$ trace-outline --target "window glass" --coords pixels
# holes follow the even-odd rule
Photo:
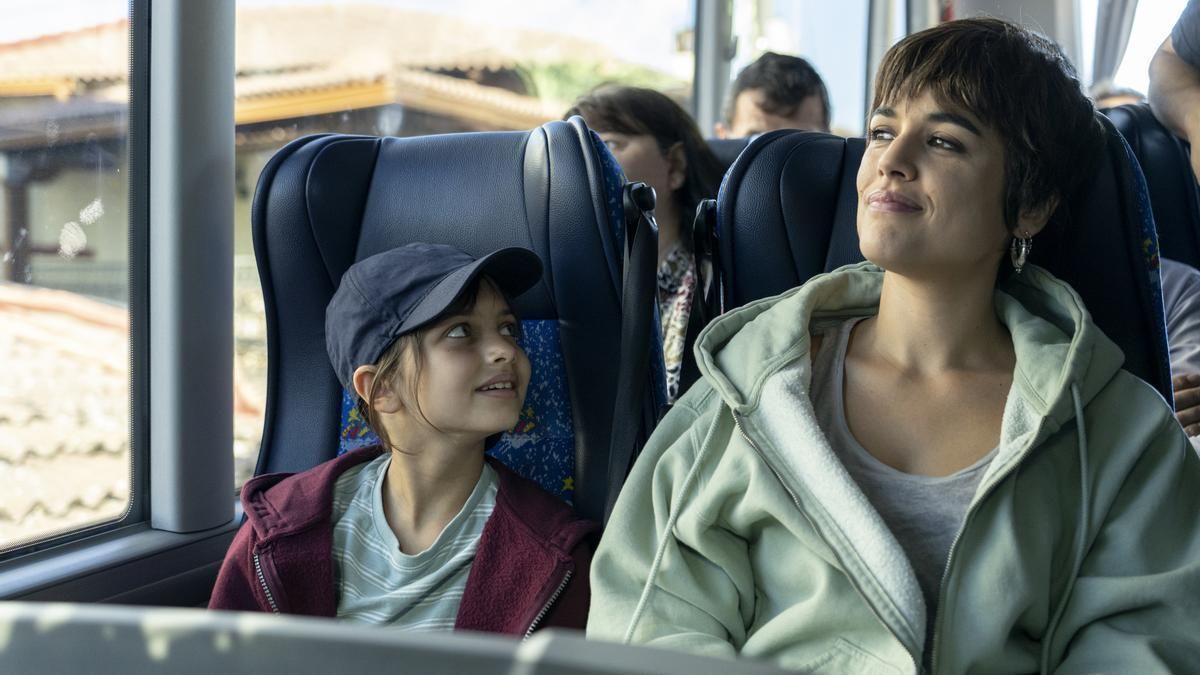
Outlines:
[[[129,243],[127,144],[129,44],[128,2],[119,0],[60,1],[16,0],[6,4],[0,39],[0,364],[0,552],[47,537],[120,518],[128,509],[131,491],[128,253]]]
[[[1148,91],[1150,62],[1158,48],[1167,38],[1187,3],[1187,0],[1156,0],[1152,2],[1141,2],[1137,4],[1129,39],[1121,63],[1114,78],[1114,84],[1118,87],[1128,88],[1145,95]],[[1096,0],[1084,0],[1084,6],[1095,5]],[[1095,13],[1094,6],[1091,13]]]
[[[736,54],[731,63],[730,76],[734,79],[740,70],[767,51],[800,56],[809,61],[824,81],[830,94],[832,132],[846,135],[862,135],[865,112],[865,86],[863,75],[866,69],[868,0],[851,0],[835,3],[818,0],[769,0],[764,2],[733,2],[733,31],[736,42]]]
[[[266,347],[262,300],[251,243],[250,206],[257,177],[270,157],[286,142],[310,133],[334,132],[405,136],[466,131],[528,129],[561,117],[576,97],[607,81],[658,88],[690,107],[694,0],[532,0],[515,5],[485,0],[338,2],[305,2],[301,0],[237,0],[235,319],[235,470],[237,487],[254,472],[265,401]]]

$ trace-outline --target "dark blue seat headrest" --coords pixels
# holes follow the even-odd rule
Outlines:
[[[1131,104],[1115,107],[1104,111],[1129,144],[1145,176],[1147,184],[1161,251],[1164,256],[1200,268],[1200,191],[1191,168],[1187,144],[1163,127],[1147,104]]]
[[[727,169],[731,166],[738,156],[746,147],[751,139],[747,138],[738,138],[724,139],[714,138],[706,140],[708,145],[722,166]]]
[[[864,259],[858,245],[856,176],[865,145],[862,138],[847,139],[815,132],[775,131],[754,139],[728,171],[716,204],[724,307],[728,309],[796,287],[816,274]],[[1059,209],[1050,225],[1036,239],[1031,260],[1072,285],[1082,297],[1095,322],[1125,353],[1125,368],[1155,386],[1168,401],[1172,400],[1167,346],[1158,273],[1157,242],[1143,179],[1125,144],[1108,120],[1100,116],[1107,132],[1106,152],[1093,180],[1073,203]]]
[[[301,471],[335,455],[342,439],[343,392],[329,364],[324,341],[324,309],[344,271],[353,261],[407,242],[422,241],[450,244],[476,256],[506,246],[522,246],[537,252],[546,270],[542,282],[513,301],[526,329],[526,346],[531,355],[553,353],[558,362],[538,367],[527,402],[551,399],[558,409],[550,418],[523,418],[516,432],[529,432],[531,423],[554,427],[553,436],[574,435],[565,475],[543,479],[543,486],[560,495],[572,476],[580,489],[598,491],[593,503],[604,504],[621,332],[622,240],[621,174],[606,149],[578,118],[523,132],[491,132],[405,138],[321,135],[299,139],[280,150],[262,171],[253,206],[253,232],[268,321],[268,375],[266,415],[258,472]],[[558,372],[567,381],[561,395],[539,384],[539,377],[555,379]],[[545,461],[527,435],[517,440],[534,464]]]
[[[716,203],[724,307],[728,309],[796,287],[814,275],[860,258],[856,233],[849,241],[832,241],[834,234],[854,233],[857,204],[854,188],[855,177],[863,150],[863,139],[847,139],[822,133],[781,130],[760,135],[747,147],[727,173]]]

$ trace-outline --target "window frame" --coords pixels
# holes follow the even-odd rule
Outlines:
[[[6,552],[0,565],[0,599],[137,602],[152,604],[197,604],[206,601],[218,568],[242,518],[232,491],[232,195],[234,160],[233,107],[235,0],[194,3],[187,0],[131,0],[130,7],[129,214],[131,453],[132,475],[130,508],[122,519],[54,537]]]

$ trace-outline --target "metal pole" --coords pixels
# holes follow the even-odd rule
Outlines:
[[[728,0],[697,0],[694,49],[695,64],[694,75],[694,96],[693,115],[702,133],[706,135],[712,134],[715,123],[721,119],[725,93],[729,79],[730,62],[734,54],[734,46],[732,42],[732,19]]]

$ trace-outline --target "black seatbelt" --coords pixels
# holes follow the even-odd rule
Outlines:
[[[607,522],[621,487],[644,440],[643,434],[648,432],[657,420],[657,411],[647,404],[646,387],[652,370],[648,368],[653,336],[653,303],[657,302],[656,294],[657,230],[653,219],[654,191],[643,183],[631,183],[624,186],[625,234],[622,276],[621,335],[618,377],[608,460],[607,490],[602,519]]]
[[[716,201],[711,199],[701,200],[697,208],[692,230],[696,280],[696,285],[689,313],[682,359],[678,395],[682,394],[699,379],[700,375],[693,348],[698,334],[710,321],[721,313],[720,264],[716,225]]]

